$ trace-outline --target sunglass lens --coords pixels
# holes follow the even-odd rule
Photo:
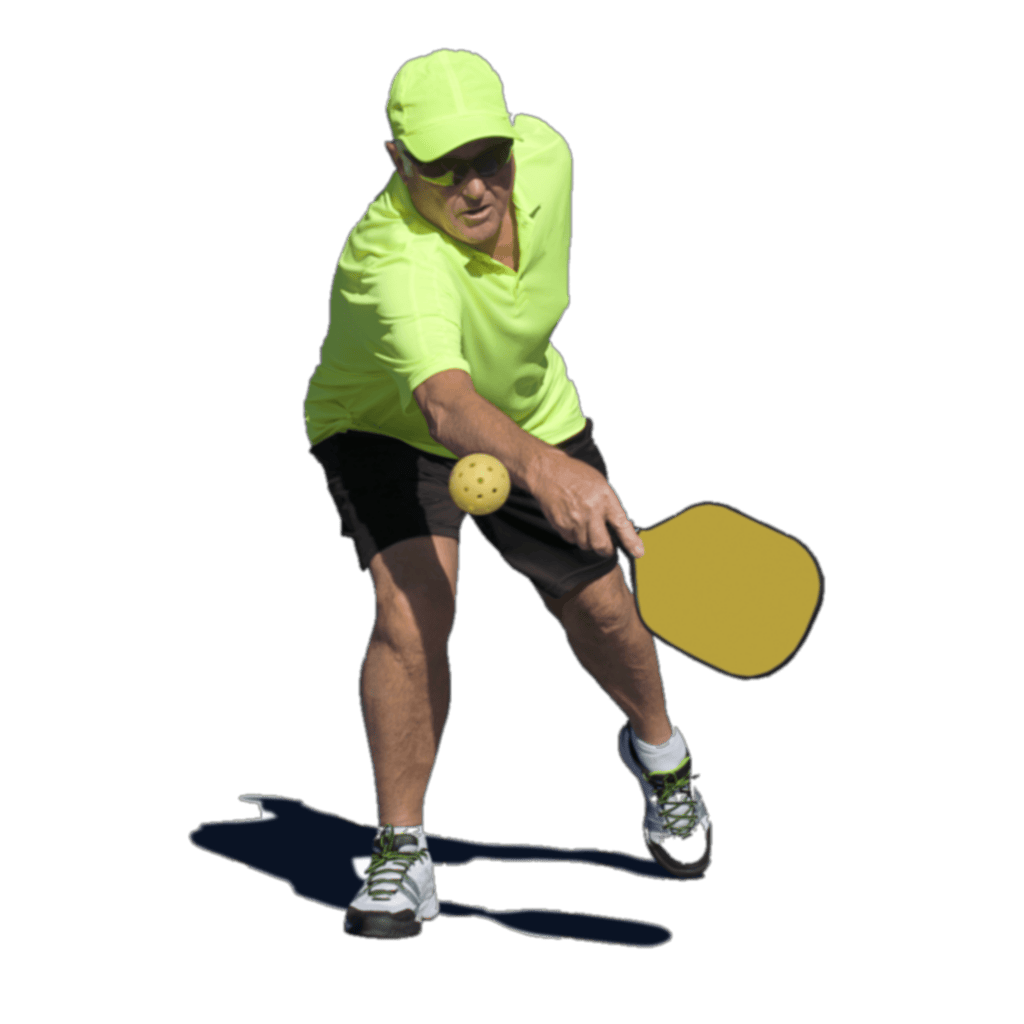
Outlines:
[[[490,176],[496,173],[508,162],[512,147],[512,140],[494,146],[481,155],[480,161],[477,166],[482,176]]]
[[[481,177],[492,177],[508,163],[513,144],[511,139],[485,151],[472,161],[458,161],[454,167],[448,167],[441,161],[418,165],[421,177],[436,184],[448,186],[461,183],[467,175],[470,163]]]

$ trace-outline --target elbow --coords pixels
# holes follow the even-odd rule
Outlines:
[[[458,406],[469,396],[475,394],[470,376],[463,371],[445,371],[432,377],[415,389],[413,394],[426,423],[430,437],[443,445],[440,435],[444,430],[445,421],[453,409]]]
[[[445,403],[435,400],[426,400],[419,405],[431,438],[437,441],[442,430],[447,411],[447,407]]]

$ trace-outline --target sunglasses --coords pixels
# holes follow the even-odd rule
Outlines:
[[[427,163],[419,161],[406,150],[406,154],[415,165],[421,178],[431,184],[447,187],[460,184],[465,178],[471,166],[481,178],[491,178],[505,167],[511,156],[513,140],[509,139],[489,148],[470,160],[449,160],[441,159]]]

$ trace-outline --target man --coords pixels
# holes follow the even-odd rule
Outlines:
[[[439,911],[432,866],[423,829],[423,799],[449,706],[448,638],[454,619],[459,531],[465,515],[448,496],[447,479],[458,457],[487,452],[505,464],[514,487],[504,507],[474,522],[513,568],[526,575],[565,630],[574,654],[629,718],[619,737],[620,755],[639,780],[646,800],[645,836],[653,856],[677,877],[702,875],[710,860],[711,826],[698,792],[691,786],[688,747],[668,719],[652,636],[643,625],[616,558],[614,536],[636,558],[644,549],[613,489],[561,357],[548,338],[568,304],[571,156],[563,139],[541,120],[523,115],[511,124],[499,78],[485,60],[467,51],[440,50],[405,63],[393,80],[387,110],[394,141],[384,143],[397,171],[347,239],[332,289],[330,326],[306,400],[307,432],[341,517],[343,535],[353,538],[362,570],[370,570],[376,591],[376,617],[361,677],[361,699],[376,781],[379,826],[366,882],[346,912],[347,931],[380,938],[413,935]]]

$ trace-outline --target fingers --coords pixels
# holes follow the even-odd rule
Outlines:
[[[603,514],[593,518],[587,527],[588,535],[586,547],[605,557],[614,553],[615,549],[612,530],[608,528],[612,516]]]
[[[614,553],[616,538],[620,542],[623,550],[634,558],[642,557],[644,553],[644,546],[634,526],[625,513],[614,494],[609,487],[615,507],[593,517],[587,527],[589,543],[580,544],[581,547],[587,547],[606,557]]]
[[[614,553],[617,539],[627,553],[635,558],[644,556],[644,546],[607,479],[595,469],[582,462],[560,464],[558,477],[540,481],[534,492],[549,522],[566,542],[607,557]]]
[[[620,540],[623,550],[634,558],[642,557],[645,551],[642,541],[628,519],[616,522],[602,518],[593,521],[584,531],[557,530],[564,540],[585,550],[592,550],[605,557],[612,555],[615,550],[615,535]],[[607,523],[611,523],[614,534],[608,528]]]
[[[613,524],[616,528],[619,536],[627,552],[635,558],[642,557],[644,553],[644,546],[633,524],[623,513],[622,519]]]
[[[623,513],[609,520],[625,552],[635,558],[642,557],[644,553],[643,543],[630,520]],[[614,540],[602,521],[597,543],[593,547],[601,554],[606,556],[614,553]]]

